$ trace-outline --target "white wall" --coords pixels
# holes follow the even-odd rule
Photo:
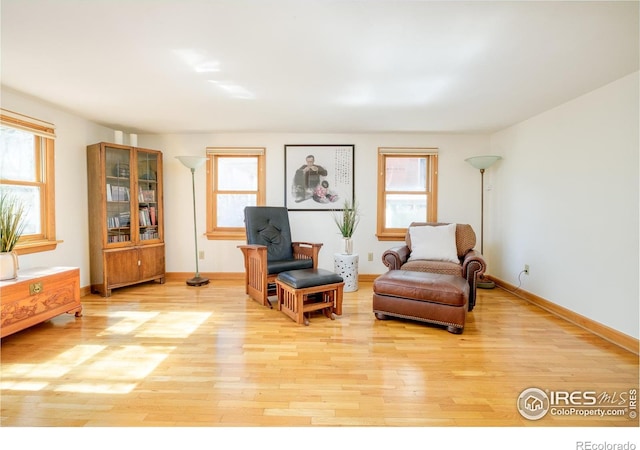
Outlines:
[[[55,159],[56,237],[60,242],[55,250],[19,256],[20,269],[24,269],[42,266],[65,266],[80,267],[81,287],[90,285],[88,234],[86,147],[88,144],[113,139],[113,131],[84,119],[68,113],[41,101],[2,87],[1,92],[1,104],[2,108],[52,123],[56,126]]]
[[[360,274],[381,274],[387,269],[381,262],[382,252],[396,243],[387,241],[378,241],[376,237],[377,148],[383,146],[439,147],[439,183],[438,218],[442,221],[469,223],[478,231],[480,220],[479,198],[480,194],[480,174],[463,160],[467,157],[488,152],[489,146],[489,135],[392,134],[296,134],[276,133],[254,134],[222,134],[139,136],[139,145],[162,150],[164,154],[165,206],[165,239],[167,247],[167,272],[195,271],[190,172],[174,157],[180,155],[205,155],[206,147],[265,147],[267,158],[267,205],[284,206],[284,144],[355,144],[355,196],[363,211],[362,221],[354,236],[354,251],[360,254]],[[319,260],[319,267],[333,270],[333,253],[342,251],[342,242],[330,212],[290,211],[293,239],[324,243]],[[198,249],[205,251],[205,259],[198,262],[200,272],[244,272],[242,256],[236,246],[245,242],[210,240],[199,236]],[[202,167],[196,174],[198,235],[205,231],[205,192],[206,172]],[[368,252],[375,254],[372,262],[367,261]]]
[[[486,205],[485,252],[491,264],[491,273],[501,279],[517,285],[519,273],[525,264],[530,264],[530,276],[522,276],[522,288],[580,314],[638,339],[639,317],[639,195],[639,75],[635,73],[567,103],[493,135],[491,139],[492,152],[505,158],[488,170],[494,188]]]

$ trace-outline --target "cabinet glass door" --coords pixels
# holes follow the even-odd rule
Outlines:
[[[106,190],[107,244],[126,242],[131,241],[131,189],[130,166],[130,150],[117,148],[106,146],[106,161],[105,168]]]
[[[160,215],[159,207],[158,176],[158,163],[159,153],[155,152],[149,152],[137,149],[137,154],[138,168],[137,166],[138,184],[138,206],[139,238],[141,241],[153,239],[160,239],[158,226]]]

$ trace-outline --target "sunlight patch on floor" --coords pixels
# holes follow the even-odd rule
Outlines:
[[[35,364],[11,364],[3,365],[2,370],[2,379],[10,377],[33,378],[57,378],[62,376],[67,373],[75,367],[79,366],[92,357],[105,349],[105,345],[77,345],[46,362]]]
[[[176,347],[170,346],[149,346],[133,345],[131,346],[123,346],[117,349],[108,349],[99,359],[84,365],[78,375],[87,380],[94,380],[98,379],[106,381],[135,380],[142,379],[151,373]]]
[[[135,337],[179,338],[185,338],[189,336],[204,322],[210,317],[212,313],[198,312],[164,312],[155,317],[154,320],[147,323],[146,327],[137,333]]]
[[[103,345],[78,345],[47,362],[32,364],[4,364],[2,368],[2,379],[0,383],[0,390],[11,390],[37,391],[47,389],[59,392],[66,392],[122,394],[131,392],[140,380],[144,379],[156,369],[176,347],[172,346],[143,346],[139,345],[125,346],[113,349]],[[72,371],[74,379],[79,377],[85,381],[79,383],[61,384],[57,381]],[[27,382],[21,380],[28,377],[32,380]]]
[[[120,319],[113,325],[107,328],[103,332],[98,334],[98,336],[103,336],[125,334],[129,334],[154,317],[160,314],[159,312],[122,311],[114,312],[108,314],[109,319]]]
[[[136,337],[149,337],[178,339],[188,337],[203,323],[213,314],[209,312],[164,312],[118,311],[109,313],[108,317],[110,321],[115,319],[117,323],[114,323],[97,336],[125,335],[132,334]]]
[[[23,381],[3,380],[0,383],[0,390],[9,390],[32,391],[39,391],[47,387],[48,383],[49,382]]]
[[[137,385],[137,383],[92,383],[86,382],[88,383],[65,384],[57,386],[53,391],[60,392],[90,393],[97,394],[126,394],[132,392]]]

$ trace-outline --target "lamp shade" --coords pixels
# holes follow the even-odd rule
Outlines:
[[[502,158],[501,156],[483,155],[485,156],[481,156],[471,157],[464,160],[475,168],[480,170],[485,169],[489,167]]]
[[[206,157],[196,156],[176,156],[176,158],[180,160],[184,166],[193,170],[194,170],[201,166],[207,159]]]

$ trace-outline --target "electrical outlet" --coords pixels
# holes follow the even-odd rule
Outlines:
[[[202,260],[205,258],[204,251],[199,251],[199,259]]]
[[[529,275],[529,265],[527,264],[524,265],[524,271],[523,269],[524,274]]]
[[[373,252],[369,252],[368,255],[368,261],[373,261]]]

